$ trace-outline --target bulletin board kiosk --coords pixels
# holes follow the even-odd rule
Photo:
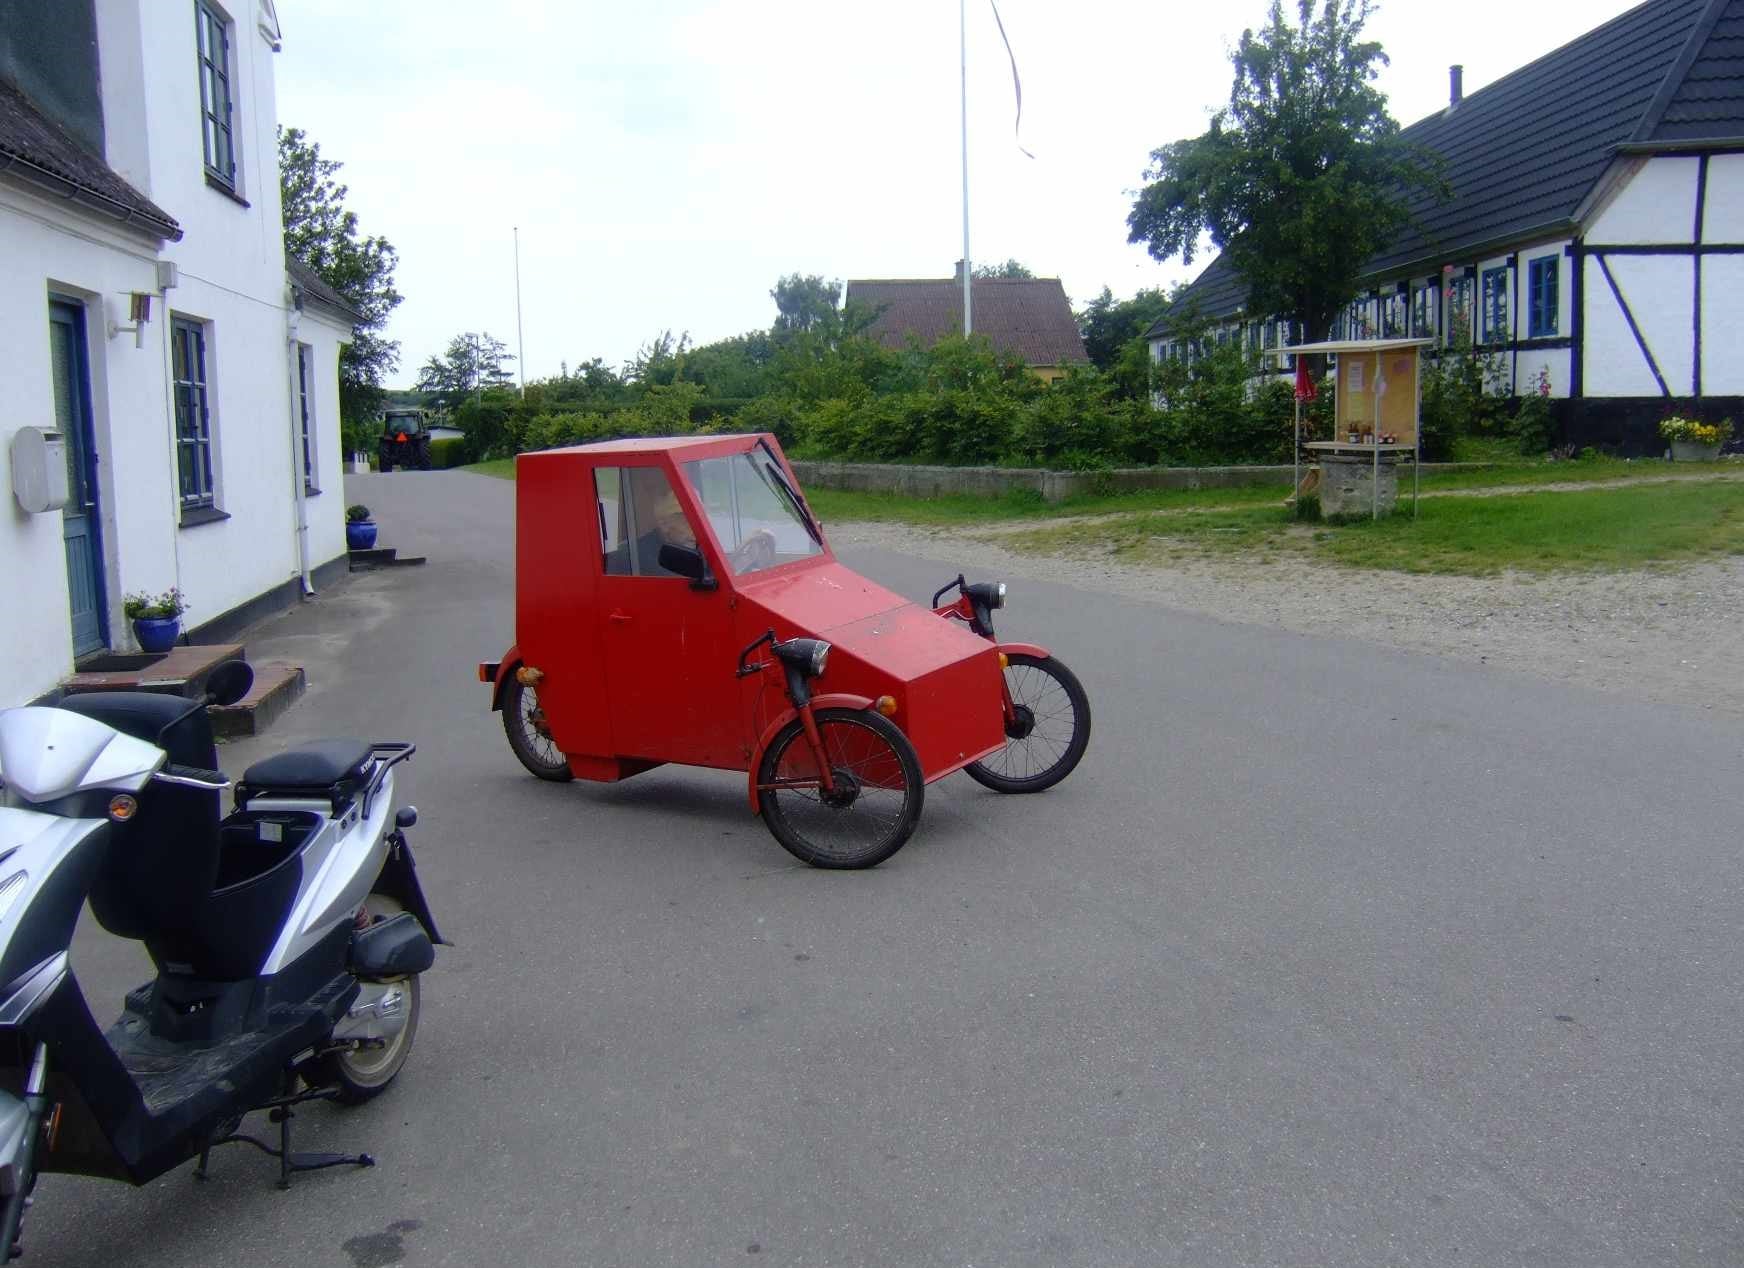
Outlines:
[[[1334,434],[1330,440],[1302,441],[1301,393],[1299,389],[1295,432],[1298,493],[1303,489],[1301,466],[1304,460],[1319,471],[1318,488],[1322,515],[1330,518],[1367,512],[1377,519],[1397,504],[1399,467],[1408,460],[1413,472],[1413,516],[1417,511],[1420,423],[1421,349],[1433,343],[1426,338],[1318,342],[1275,349],[1275,356],[1335,355],[1333,376]]]

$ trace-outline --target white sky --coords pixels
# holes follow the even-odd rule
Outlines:
[[[401,253],[397,284],[405,297],[387,332],[402,343],[401,386],[457,332],[485,329],[516,349],[512,227],[518,226],[527,377],[542,377],[597,355],[616,368],[665,327],[701,343],[768,326],[776,313],[768,293],[779,276],[796,271],[834,278],[947,277],[963,252],[958,7],[949,0],[641,0],[491,0],[279,0],[285,39],[277,64],[279,121],[304,128],[343,169],[363,231],[384,234]],[[1226,101],[1233,73],[1226,57],[1243,28],[1263,21],[1267,1],[1000,0],[1024,85],[1023,156],[1014,145],[1011,70],[986,0],[969,0],[968,21],[971,249],[977,263],[1017,258],[1039,276],[1059,276],[1076,307],[1110,286],[1117,296],[1190,278],[1205,262],[1160,264],[1126,241],[1125,218],[1152,148],[1203,131],[1210,112]],[[1368,27],[1392,58],[1381,82],[1404,125],[1446,105],[1449,64],[1463,63],[1468,94],[1632,6],[1625,0],[1387,0]]]

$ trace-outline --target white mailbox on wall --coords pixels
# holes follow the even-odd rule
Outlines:
[[[66,438],[62,432],[25,426],[14,434],[10,446],[13,493],[20,507],[27,513],[43,513],[64,507],[69,498]]]

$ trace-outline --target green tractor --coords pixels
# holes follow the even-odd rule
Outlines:
[[[424,410],[408,407],[391,407],[384,411],[378,451],[378,467],[383,474],[394,468],[424,470],[431,469],[431,436]]]

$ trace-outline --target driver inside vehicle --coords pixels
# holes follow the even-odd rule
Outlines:
[[[685,575],[672,571],[659,561],[662,546],[673,546],[692,551],[701,550],[694,530],[676,494],[663,471],[647,468],[626,470],[628,491],[633,502],[636,523],[645,529],[636,538],[634,557],[636,575],[671,577]],[[735,572],[745,571],[746,562],[767,555],[773,557],[774,536],[760,528],[726,555]],[[626,574],[631,572],[631,557],[626,547],[621,547],[606,560],[608,573]]]

